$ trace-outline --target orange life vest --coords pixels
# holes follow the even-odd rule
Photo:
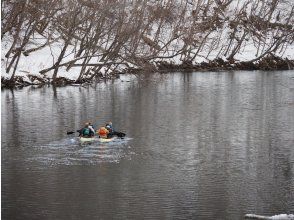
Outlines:
[[[101,127],[98,131],[97,129],[97,133],[100,137],[104,138],[107,138],[107,134],[110,132],[104,127]]]

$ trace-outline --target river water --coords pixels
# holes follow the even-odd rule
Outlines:
[[[119,80],[85,87],[69,86],[61,88],[45,87],[40,88],[30,87],[17,90],[1,90],[2,193],[2,219],[182,219],[243,219],[245,214],[273,215],[284,213],[294,213],[294,71],[264,72],[243,72],[177,73],[136,77],[131,80]],[[74,131],[82,126],[86,120],[90,120],[98,127],[111,119],[116,130],[128,133],[125,139],[105,144],[96,143],[82,144],[77,139],[77,134],[67,135],[66,131]]]

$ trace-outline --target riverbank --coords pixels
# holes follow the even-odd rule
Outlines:
[[[53,82],[51,78],[47,78],[46,76],[39,75],[30,75],[32,74],[17,76],[12,80],[6,77],[1,76],[1,88],[16,88],[29,86],[36,85],[40,86],[49,85],[53,85],[59,87],[65,86],[68,85],[82,85],[87,83],[100,82],[119,78],[119,75],[124,73],[114,72],[110,74],[105,76],[101,75],[96,76],[94,79],[84,78],[82,79],[78,82],[75,80],[61,76],[56,78],[55,82]]]
[[[223,59],[219,58],[212,61],[199,63],[200,64],[194,64],[191,62],[185,62],[181,64],[176,64],[169,62],[158,62],[154,65],[149,65],[146,69],[138,68],[132,68],[126,69],[122,72],[114,71],[109,73],[105,75],[99,73],[94,79],[90,78],[84,78],[79,81],[64,77],[58,77],[54,83],[50,78],[42,75],[31,75],[31,74],[20,76],[16,76],[12,81],[8,78],[1,76],[1,88],[9,88],[22,87],[34,85],[38,85],[40,86],[44,85],[53,84],[58,87],[60,86],[73,85],[81,85],[96,82],[101,82],[120,78],[120,75],[125,74],[139,74],[145,72],[155,73],[182,72],[195,72],[199,71],[203,72],[214,71],[229,71],[248,70],[252,71],[257,70],[269,71],[278,70],[294,70],[294,60],[290,60],[287,58],[284,59],[271,54],[258,61],[246,61],[234,62],[224,61]]]
[[[226,61],[220,58],[214,60],[209,62],[204,62],[195,65],[190,62],[186,62],[179,65],[175,65],[170,63],[164,62],[159,63],[158,68],[159,71],[162,72],[169,71],[167,72],[178,71],[221,71],[228,70],[226,71],[235,70],[265,70],[269,71],[274,70],[294,70],[294,60],[290,60],[287,58],[281,58],[274,55],[269,55],[261,60],[255,61],[243,61],[235,62]]]

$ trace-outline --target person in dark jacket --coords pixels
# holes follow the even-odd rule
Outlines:
[[[93,137],[95,134],[93,127],[92,128],[91,123],[87,123],[89,122],[85,123],[84,129],[83,127],[81,130],[79,130],[80,135],[78,136],[85,137]]]

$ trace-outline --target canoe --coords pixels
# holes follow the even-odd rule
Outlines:
[[[115,137],[109,138],[105,138],[89,137],[80,137],[80,142],[84,143],[85,142],[99,141],[99,142],[103,143],[107,143],[112,141],[117,138]]]
[[[80,141],[83,142],[90,142],[95,140],[95,137],[80,137]]]
[[[104,138],[99,138],[99,142],[103,143],[107,143],[112,141],[117,138],[113,137],[111,138],[106,138],[108,139]]]

